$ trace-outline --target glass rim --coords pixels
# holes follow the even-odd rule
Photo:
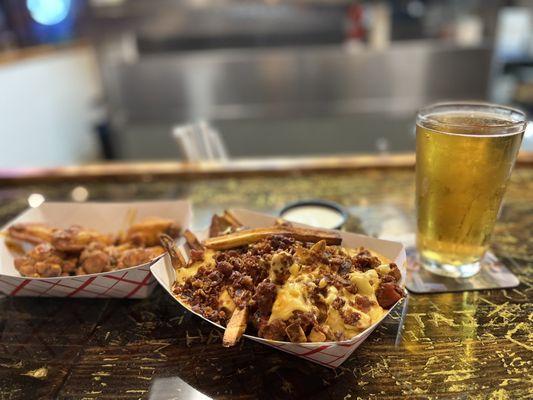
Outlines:
[[[467,101],[454,101],[452,102],[439,102],[420,108],[417,113],[416,124],[421,126],[422,128],[430,130],[437,133],[459,136],[483,137],[498,136],[510,136],[518,134],[524,131],[528,122],[526,114],[521,110],[508,106],[485,102]],[[438,109],[455,108],[459,111],[463,108],[468,108],[477,109],[476,112],[486,112],[486,114],[498,117],[506,116],[512,118],[513,116],[516,120],[508,119],[510,120],[500,123],[495,123],[479,125],[468,123],[446,123],[446,125],[455,128],[482,128],[488,132],[480,134],[460,133],[454,133],[428,126],[427,122],[440,122],[430,118],[434,115],[448,113],[453,110],[448,110],[439,112]],[[493,133],[493,131],[513,129],[509,132],[503,132]]]

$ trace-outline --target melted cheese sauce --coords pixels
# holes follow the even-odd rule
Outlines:
[[[215,251],[211,249],[206,249],[204,253],[204,259],[175,270],[176,278],[175,283],[184,284],[186,280],[196,275],[199,268],[203,266],[205,269],[211,270],[215,268],[216,264],[214,259]],[[228,291],[225,289],[220,293],[218,301],[220,309],[223,309],[231,314],[235,310],[236,306]]]
[[[193,263],[185,267],[179,268],[175,270],[176,278],[176,282],[183,284],[188,278],[193,277],[197,273],[199,268],[202,266],[210,270],[215,268],[215,262],[214,257],[215,253],[212,249],[207,249],[204,254],[204,260]]]
[[[378,267],[365,272],[357,271],[350,273],[347,277],[357,288],[357,294],[351,293],[344,288],[338,289],[325,279],[324,275],[328,267],[319,263],[311,266],[299,264],[295,262],[287,266],[287,254],[282,252],[275,254],[272,258],[269,277],[272,282],[276,281],[276,274],[284,272],[290,274],[288,278],[282,285],[278,285],[278,290],[269,319],[269,323],[277,319],[286,320],[292,317],[295,311],[311,312],[318,316],[318,307],[314,305],[311,299],[311,294],[317,283],[320,289],[327,288],[325,296],[319,295],[320,299],[327,305],[327,318],[323,324],[333,333],[348,339],[356,335],[379,320],[386,311],[378,304],[375,293],[379,283],[379,276],[387,274],[390,270],[387,259],[380,255],[372,253],[385,263]],[[183,283],[189,278],[196,274],[200,266],[209,269],[215,269],[215,251],[207,249],[204,255],[204,260],[176,270],[176,283]],[[232,313],[236,306],[228,291],[224,289],[221,293],[219,299],[219,307]],[[371,304],[363,310],[356,307],[358,296],[365,296]],[[360,316],[351,326],[342,318],[342,314],[350,315],[355,313]],[[338,310],[334,308],[333,304],[338,297],[344,300],[344,305]],[[359,252],[354,249],[344,249],[351,257]]]
[[[318,280],[318,285],[321,289],[327,286],[327,296],[318,296],[328,305],[326,324],[334,334],[341,334],[347,338],[353,337],[379,320],[386,311],[378,304],[375,293],[379,284],[379,275],[388,273],[391,269],[387,264],[383,264],[376,270],[372,269],[365,272],[356,271],[348,275],[348,279],[357,287],[357,294],[352,294],[344,288],[338,289],[332,285],[328,285],[327,281],[322,277],[324,270],[328,267],[318,264],[312,267],[304,266],[293,263],[288,269],[290,276],[284,284],[278,288],[278,293],[275,300],[269,322],[276,319],[287,320],[292,316],[294,311],[311,312],[318,312],[318,308],[309,300],[311,291],[315,286],[314,282]],[[357,296],[365,296],[370,302],[369,308],[363,311],[350,304],[356,304]],[[340,313],[351,314],[355,313],[359,315],[359,319],[352,325],[346,323]],[[277,258],[273,256],[271,274],[271,281],[275,276],[273,271],[279,271],[282,267]],[[346,302],[340,310],[336,310],[332,305],[338,297]],[[351,249],[346,251],[351,255],[357,254],[357,250]],[[385,262],[386,258],[372,253]]]
[[[230,315],[235,310],[236,306],[228,291],[226,289],[221,292],[221,293],[219,297],[219,306],[221,309],[229,311]]]
[[[294,311],[312,312],[313,310],[312,304],[308,301],[307,289],[304,283],[300,282],[292,281],[289,279],[278,291],[275,301],[272,308],[272,313],[270,317],[269,322],[273,321],[275,319],[287,320],[291,317]]]

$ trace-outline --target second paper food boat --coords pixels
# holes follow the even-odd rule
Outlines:
[[[379,324],[389,314],[393,307],[391,307],[379,320],[362,332],[348,340],[333,342],[314,342],[298,343],[275,341],[246,334],[242,335],[247,338],[319,364],[332,368],[339,366],[360,346]],[[404,246],[400,243],[384,240],[347,232],[339,232],[342,239],[342,246],[353,248],[364,247],[382,255],[393,262],[397,264],[402,274],[402,278],[399,283],[403,288],[405,279],[405,262],[406,258]],[[170,257],[166,255],[150,267],[155,278],[173,299],[193,313],[219,328],[224,329],[224,327],[209,320],[192,310],[172,293],[172,289],[176,276]],[[242,223],[251,228],[271,227],[276,221],[276,217],[246,210],[239,209],[231,211]],[[206,237],[206,232],[194,232],[201,239]],[[185,250],[182,246],[179,251],[187,258]]]

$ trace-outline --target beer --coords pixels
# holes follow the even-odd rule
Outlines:
[[[446,104],[427,108],[425,114],[420,113],[417,122],[416,142],[417,150],[416,173],[417,237],[417,247],[423,266],[433,272],[446,276],[465,277],[477,273],[480,267],[479,262],[487,248],[512,168],[520,146],[525,126],[525,115],[514,110],[487,105],[454,105]]]

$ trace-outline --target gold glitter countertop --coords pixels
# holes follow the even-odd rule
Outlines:
[[[201,398],[202,394],[212,398],[311,399],[457,399],[524,399],[533,397],[533,236],[533,168],[521,164],[513,173],[502,212],[493,237],[493,250],[520,279],[521,285],[516,289],[428,295],[411,295],[403,308],[397,308],[340,368],[331,370],[246,340],[238,348],[222,349],[219,331],[181,309],[159,289],[146,301],[0,298],[0,347],[0,399],[48,398],[75,399]],[[126,181],[100,181],[79,179],[75,182],[26,183],[2,187],[0,191],[0,216],[4,222],[25,208],[29,194],[39,193],[49,200],[70,200],[85,189],[89,200],[159,199],[188,197],[195,206],[195,227],[205,226],[212,212],[229,207],[242,207],[273,212],[290,201],[307,198],[319,198],[336,201],[347,207],[351,214],[349,229],[376,233],[398,229],[399,225],[412,223],[414,196],[414,174],[410,168],[369,168],[354,170],[251,175],[232,177],[147,177]]]

